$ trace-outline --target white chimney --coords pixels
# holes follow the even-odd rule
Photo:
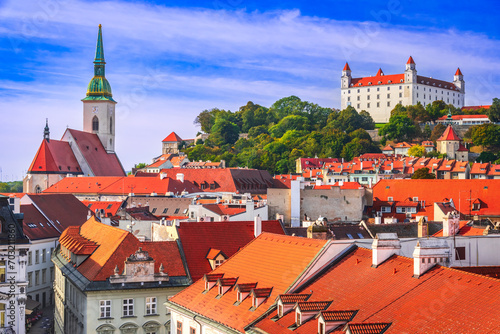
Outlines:
[[[450,249],[447,243],[444,239],[420,239],[417,243],[415,249],[413,253],[414,263],[414,277],[418,278],[419,277],[426,272],[436,264],[442,265],[444,266],[448,264],[450,253]]]
[[[166,178],[167,176],[167,174],[163,172],[161,173],[160,174],[160,179],[162,180]]]
[[[454,212],[450,212],[445,216],[443,218],[443,237],[447,237],[456,235],[459,231],[459,215],[455,210]]]
[[[262,220],[260,216],[261,215],[257,215],[254,219],[254,236],[257,237],[262,233]]]
[[[179,181],[183,183],[184,181],[184,174],[182,173],[177,173],[176,175],[176,179]]]
[[[396,233],[378,233],[373,241],[372,246],[372,267],[376,267],[375,268],[394,254],[399,255],[401,247],[400,241]]]

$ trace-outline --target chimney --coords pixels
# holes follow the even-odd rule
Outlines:
[[[254,219],[254,236],[257,237],[262,233],[262,220],[260,216],[261,215],[257,215]]]
[[[450,249],[446,241],[442,239],[420,239],[417,243],[415,249],[413,253],[414,263],[414,277],[418,278],[426,272],[436,264],[442,265],[444,266],[448,264],[450,255]]]
[[[160,179],[162,180],[166,178],[167,176],[167,174],[163,172],[161,173],[160,174]]]
[[[177,173],[176,175],[176,179],[181,182],[184,183],[184,174],[182,173]]]
[[[422,216],[418,221],[418,238],[428,237],[428,224],[427,220],[425,216]]]
[[[443,217],[443,237],[447,237],[456,235],[459,231],[459,216],[458,212],[454,211],[452,212],[448,212],[448,214],[447,215]]]
[[[396,233],[378,233],[372,243],[372,267],[376,267],[375,268],[394,254],[399,255],[401,247],[400,241]]]

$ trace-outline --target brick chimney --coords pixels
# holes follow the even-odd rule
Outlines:
[[[414,263],[414,277],[418,278],[426,272],[436,264],[445,266],[448,264],[450,255],[450,248],[445,240],[441,239],[422,239],[417,242],[415,249],[413,253]]]
[[[400,241],[396,233],[378,233],[373,241],[372,246],[372,267],[376,267],[375,268],[394,254],[399,255],[401,247]]]

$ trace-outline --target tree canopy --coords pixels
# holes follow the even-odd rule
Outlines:
[[[372,141],[370,136],[365,130],[373,129],[375,125],[370,115],[365,111],[358,112],[352,107],[339,111],[302,100],[294,95],[280,99],[272,104],[269,108],[250,102],[233,112],[216,108],[202,111],[193,122],[200,126],[201,130],[209,134],[208,139],[186,148],[185,152],[191,160],[205,160],[218,161],[223,159],[229,167],[239,166],[252,168],[265,169],[272,173],[287,173],[295,171],[295,158],[312,156],[350,159],[364,153],[377,153],[381,151]],[[243,132],[249,135],[239,138]]]
[[[435,174],[430,172],[429,168],[425,167],[417,170],[412,174],[411,179],[436,179]]]

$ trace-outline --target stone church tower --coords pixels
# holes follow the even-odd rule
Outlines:
[[[109,153],[115,153],[115,105],[117,102],[113,100],[112,95],[111,87],[105,76],[105,65],[102,36],[101,25],[99,25],[99,28],[94,66],[94,76],[88,85],[86,97],[82,100],[84,104],[83,121],[83,131],[97,134],[105,149]]]

